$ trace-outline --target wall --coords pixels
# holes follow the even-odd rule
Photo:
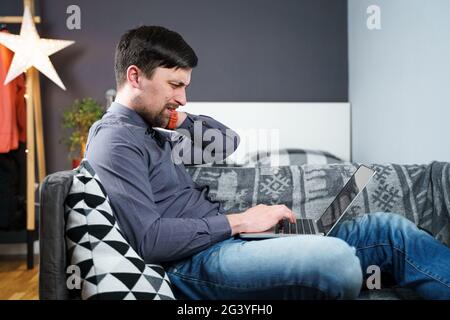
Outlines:
[[[280,1],[260,0],[240,0],[216,1],[203,0],[187,1],[181,0],[161,1],[136,0],[122,1],[98,0],[94,1],[82,0],[40,0],[37,12],[42,16],[43,23],[38,30],[43,37],[75,40],[76,44],[52,56],[51,60],[68,90],[64,92],[46,78],[42,78],[43,110],[48,173],[70,168],[65,145],[60,144],[62,132],[60,125],[61,113],[74,99],[91,96],[103,103],[105,91],[114,86],[113,61],[114,48],[120,36],[124,31],[142,24],[152,24],[161,25],[180,32],[196,51],[199,57],[199,65],[194,71],[191,85],[188,91],[188,98],[193,101],[292,101],[315,102],[346,102],[348,98],[347,59],[347,13],[345,0],[284,0]],[[66,25],[66,7],[77,3],[81,9],[81,30],[67,30]],[[23,9],[19,6],[17,14]]]
[[[349,46],[349,100],[352,104],[353,144],[353,161],[365,162],[426,163],[433,160],[450,161],[449,141],[450,137],[450,89],[450,1],[446,0],[348,0]],[[381,30],[370,30],[366,27],[367,7],[374,4],[381,8]]]

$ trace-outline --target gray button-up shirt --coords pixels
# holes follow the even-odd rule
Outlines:
[[[153,129],[133,110],[114,102],[101,120],[97,121],[90,129],[85,156],[98,175],[109,197],[117,221],[131,245],[147,263],[158,263],[177,260],[189,256],[231,236],[231,230],[228,220],[222,212],[219,203],[210,201],[207,195],[207,190],[196,185],[186,171],[183,164],[177,164],[173,161],[172,150],[182,145],[196,151],[202,150],[211,142],[203,142],[200,146],[193,143],[185,132],[184,135]],[[239,143],[239,139],[236,133],[210,117],[187,114],[187,118],[178,129],[186,129],[193,137],[195,124],[201,123],[203,128],[217,130],[228,146],[232,143],[233,148],[224,148],[217,152],[227,156],[233,152]]]

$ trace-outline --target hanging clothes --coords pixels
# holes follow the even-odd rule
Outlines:
[[[15,150],[19,148],[19,142],[26,142],[26,107],[24,95],[25,95],[25,78],[24,73],[6,85],[3,85],[13,58],[13,52],[4,46],[0,44],[0,153],[7,153],[12,150]],[[4,33],[8,31],[0,31]]]
[[[15,79],[5,86],[4,82],[13,58],[13,52],[0,44],[0,183],[0,230],[24,230],[26,221],[25,193],[26,177],[25,154],[26,144],[26,106],[24,97],[25,91],[25,77],[23,74]]]

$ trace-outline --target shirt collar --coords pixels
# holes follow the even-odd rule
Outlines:
[[[132,123],[145,128],[149,127],[147,123],[145,121],[137,112],[132,109],[121,104],[116,102],[113,102],[110,106],[107,111],[109,113],[125,116],[126,117],[132,121]]]

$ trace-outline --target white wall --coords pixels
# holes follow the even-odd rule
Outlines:
[[[314,103],[292,102],[189,102],[180,110],[197,114],[202,114],[210,116],[236,131],[240,137],[240,144],[236,152],[232,154],[228,160],[238,163],[248,160],[247,155],[257,151],[262,151],[295,148],[327,151],[346,161],[350,160],[351,152],[350,133],[350,118],[351,109],[349,103]],[[276,162],[272,162],[271,165],[281,165]]]
[[[349,100],[352,105],[352,136],[353,160],[359,162],[426,163],[433,160],[450,161],[450,0],[348,0],[349,45]],[[366,23],[368,15],[366,11],[369,5],[378,5],[381,10],[381,30],[368,30]]]

